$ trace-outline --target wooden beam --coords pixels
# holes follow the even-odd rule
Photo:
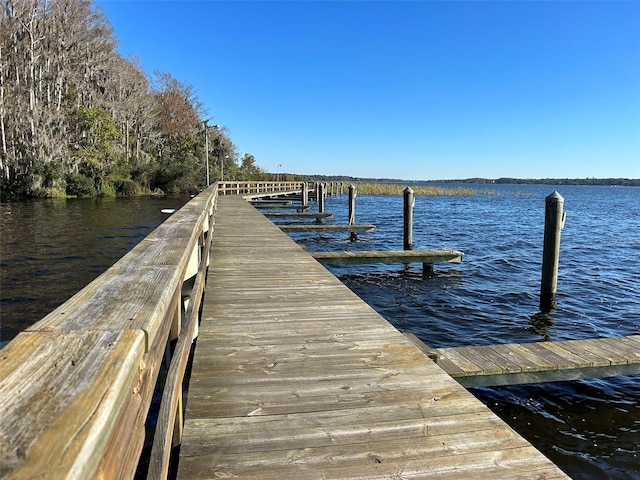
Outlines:
[[[264,204],[260,203],[251,203],[256,208],[261,209],[265,209],[274,210],[281,209],[298,210],[300,211],[309,209],[311,205],[302,205],[300,204],[294,205],[289,202],[289,204],[268,204],[265,202]]]
[[[271,218],[316,218],[314,219],[323,218],[329,218],[334,216],[334,214],[330,212],[303,212],[299,213],[285,212],[260,212],[264,215]]]
[[[264,200],[250,200],[252,205],[257,208],[276,208],[282,206],[288,206],[293,203],[291,199],[266,199]]]
[[[432,250],[428,251],[408,250],[402,250],[400,251],[351,251],[329,252],[309,252],[315,259],[324,264],[360,264],[379,263],[383,264],[404,263],[426,263],[447,262],[460,263],[464,254],[462,252],[450,250]]]
[[[375,226],[366,224],[364,225],[329,225],[317,224],[313,225],[309,224],[305,225],[301,224],[299,225],[278,225],[281,230],[285,232],[312,232],[316,231],[333,232],[371,232],[375,231]]]

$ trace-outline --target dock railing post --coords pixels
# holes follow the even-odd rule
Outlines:
[[[415,203],[414,192],[409,186],[403,191],[404,201],[404,227],[403,231],[404,235],[404,250],[412,250],[413,248],[412,230],[413,218],[413,210]]]
[[[349,202],[348,210],[349,216],[349,220],[348,225],[355,225],[355,201],[357,194],[355,185],[350,184],[348,188]],[[352,242],[357,240],[357,232],[353,231],[350,234],[350,239]]]
[[[540,310],[546,313],[555,307],[559,259],[561,231],[564,225],[563,198],[556,190],[545,198],[545,221],[541,283],[540,302]]]

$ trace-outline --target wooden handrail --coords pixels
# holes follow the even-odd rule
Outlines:
[[[151,480],[166,479],[168,473],[172,447],[180,443],[184,418],[183,417],[183,397],[182,386],[192,343],[197,334],[200,307],[203,297],[212,238],[210,233],[204,242],[203,257],[189,296],[189,302],[182,318],[181,330],[173,354],[173,358],[167,373],[149,464],[147,478]]]
[[[179,441],[182,425],[182,383],[192,342],[197,334],[200,306],[208,267],[216,201],[221,185],[212,185],[176,212],[104,273],[40,321],[20,334],[0,351],[0,477],[13,479],[32,478],[132,478],[138,468],[145,435],[145,423],[161,367],[173,340],[177,340],[167,375],[149,470],[150,478],[166,478],[172,441]],[[254,182],[233,182],[235,190],[290,189],[291,185],[268,186]]]
[[[300,191],[302,182],[286,182],[274,181],[263,182],[241,181],[218,181],[219,193],[223,195],[233,194],[238,195],[258,195],[258,196],[270,193],[283,193]]]

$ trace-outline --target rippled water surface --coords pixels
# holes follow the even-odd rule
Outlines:
[[[84,199],[40,200],[5,203],[0,203],[0,341],[5,342],[46,315],[95,278],[121,257],[168,217],[160,212],[164,208],[180,208],[189,197],[140,197],[128,199]]]
[[[399,329],[412,331],[431,347],[621,336],[640,333],[640,188],[616,187],[494,185],[492,195],[416,197],[413,232],[415,249],[455,249],[466,253],[461,264],[437,264],[434,278],[422,279],[421,265],[402,266],[384,265],[330,267],[339,278]],[[161,208],[179,208],[188,198],[141,198],[129,199],[42,201],[1,204],[1,340],[7,340],[45,315],[102,272],[164,220]],[[578,479],[640,479],[640,376],[479,389],[471,391],[571,476]],[[354,249],[365,250],[402,249],[402,197],[357,196],[356,223],[375,223],[375,233],[362,233],[356,242],[350,242],[347,234],[292,234],[293,238],[310,251]],[[544,198],[556,188],[565,198],[566,225],[562,233],[557,308],[547,315],[538,312],[544,217]],[[325,208],[336,215],[325,223],[348,223],[347,197],[329,197]]]

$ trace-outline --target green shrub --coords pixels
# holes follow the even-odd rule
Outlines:
[[[107,179],[101,178],[99,181],[97,190],[98,196],[105,197],[116,197],[116,190],[113,184]]]
[[[80,174],[72,174],[67,177],[66,193],[68,196],[87,197],[96,196],[97,193],[95,187],[93,179]]]
[[[138,194],[138,185],[132,180],[124,179],[126,180],[118,180],[114,182],[115,191],[117,195],[122,196],[128,197],[130,196],[134,196]]]

